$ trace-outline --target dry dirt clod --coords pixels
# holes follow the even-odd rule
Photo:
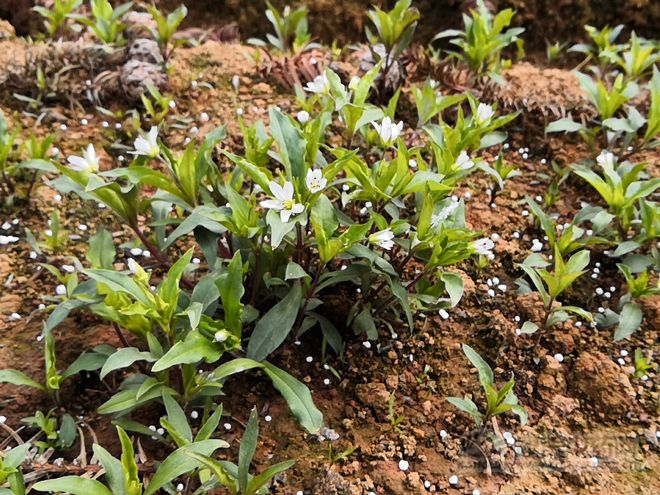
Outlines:
[[[387,415],[388,411],[388,403],[390,395],[384,383],[376,382],[365,384],[360,384],[355,387],[356,396],[361,403],[366,406],[371,407],[378,416],[384,419]]]
[[[616,419],[637,408],[634,401],[635,392],[627,375],[622,372],[620,367],[607,356],[599,352],[593,353],[584,352],[580,355],[575,363],[569,383],[571,389],[578,399],[588,404],[609,419]]]

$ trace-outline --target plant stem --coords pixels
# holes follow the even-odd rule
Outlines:
[[[365,299],[363,304],[367,305],[366,304],[373,301],[377,294],[387,285],[387,281],[383,280],[376,288],[370,291]],[[401,277],[401,271],[414,255],[412,249],[400,262],[395,268],[395,270]]]
[[[137,236],[143,244],[154,256],[158,261],[168,268],[172,265],[164,254],[156,245],[152,244],[138,226],[131,226],[132,229]],[[180,281],[181,285],[188,289],[193,289],[195,285],[192,281],[188,280],[186,277],[182,276]]]
[[[422,278],[428,274],[429,270],[427,269],[419,273],[406,287],[407,292],[415,286]],[[385,307],[396,297],[392,293],[389,298],[382,304],[377,308],[380,309]]]
[[[296,263],[301,264],[302,259],[303,247],[304,244],[303,239],[303,233],[301,225],[298,223],[296,226],[296,240],[295,255],[295,259]]]
[[[312,296],[313,296],[317,286],[320,279],[320,276],[324,269],[327,264],[319,261],[318,267],[313,280],[306,294],[304,302],[299,312],[295,323],[293,328],[297,331],[302,322],[306,309]]]
[[[119,339],[124,347],[130,347],[130,345],[117,323],[113,322],[113,327]]]

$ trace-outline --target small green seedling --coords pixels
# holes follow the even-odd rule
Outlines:
[[[462,349],[467,358],[478,371],[479,381],[483,389],[486,400],[486,406],[485,411],[480,410],[478,406],[469,398],[450,397],[447,399],[451,404],[470,415],[482,434],[491,418],[509,412],[516,414],[523,426],[527,423],[528,417],[526,409],[518,403],[518,399],[514,392],[515,380],[513,376],[499,391],[495,386],[493,371],[486,361],[473,349],[464,343]]]
[[[522,51],[522,41],[518,36],[524,32],[524,28],[511,28],[504,30],[510,25],[516,11],[509,9],[504,9],[493,16],[485,5],[484,0],[477,0],[477,10],[470,10],[470,16],[463,14],[464,31],[453,29],[442,31],[435,36],[432,41],[445,38],[452,38],[450,42],[458,47],[461,51],[449,52],[451,56],[465,62],[475,76],[480,76],[487,73],[493,76],[497,76],[502,68],[501,53],[505,48],[513,43],[517,43],[519,51]]]
[[[164,62],[167,63],[175,48],[184,44],[186,40],[173,40],[176,31],[187,15],[188,11],[184,4],[182,5],[165,17],[155,5],[148,7],[148,11],[156,23],[156,28],[150,28],[151,35],[157,42]]]
[[[430,80],[426,80],[424,84],[421,88],[415,87],[411,89],[414,98],[418,116],[418,122],[417,127],[421,128],[444,110],[459,103],[465,99],[465,94],[443,96],[436,88],[436,84]]]
[[[248,43],[259,47],[267,47],[269,44],[278,51],[290,55],[296,55],[317,45],[310,43],[311,36],[308,30],[308,10],[306,6],[302,6],[292,10],[288,5],[281,12],[268,1],[266,1],[268,7],[265,13],[267,18],[275,30],[275,34],[266,34],[267,42],[257,38],[252,38],[248,39]]]
[[[155,86],[147,82],[146,84],[148,96],[146,92],[141,94],[140,97],[146,113],[148,123],[153,126],[157,126],[163,122],[169,113],[171,108],[170,105],[173,100],[173,98],[167,95],[163,95]]]
[[[626,338],[633,334],[639,327],[643,319],[642,307],[639,303],[640,299],[645,297],[654,296],[660,294],[660,280],[653,286],[650,279],[649,273],[645,270],[635,276],[630,267],[623,263],[617,265],[617,266],[625,278],[628,289],[626,293],[620,299],[619,304],[621,311],[618,317],[618,323],[614,333],[614,340],[620,340]]]
[[[617,44],[616,40],[625,26],[621,24],[614,27],[606,26],[599,30],[599,29],[586,24],[585,29],[593,44],[580,43],[569,48],[567,52],[576,52],[585,54],[587,57],[581,65],[583,65],[591,59],[596,58],[599,62],[599,66],[601,73],[608,64],[614,64],[619,53],[623,48],[623,44]]]
[[[341,451],[337,451],[333,448],[332,443],[329,443],[328,452],[328,458],[331,464],[336,464],[341,461],[348,459],[360,446],[351,446]]]
[[[532,213],[539,223],[544,232],[553,251],[557,248],[561,256],[569,255],[578,250],[589,246],[608,242],[600,237],[587,235],[584,229],[573,223],[560,225],[548,215],[543,210],[532,198],[527,197],[526,201]]]
[[[82,15],[71,15],[73,19],[89,28],[99,40],[108,45],[123,45],[126,41],[123,35],[126,26],[121,20],[125,13],[127,13],[133,5],[133,2],[123,3],[114,9],[109,0],[90,0],[92,14],[92,18],[88,18]]]
[[[61,29],[65,24],[67,19],[71,16],[72,12],[82,4],[82,0],[54,0],[54,2],[51,9],[44,6],[35,6],[32,10],[36,12],[44,18],[44,25],[46,28],[48,34],[52,37],[59,33]]]
[[[567,45],[567,43],[554,42],[556,43],[546,43],[546,55],[548,62],[552,63],[558,59],[564,49]]]
[[[41,411],[37,411],[34,416],[25,417],[21,421],[30,427],[38,429],[44,436],[46,440],[35,440],[33,445],[39,448],[40,452],[44,452],[47,448],[65,449],[69,448],[73,444],[77,437],[77,430],[75,422],[71,415],[67,414],[62,415],[61,419],[58,423],[58,418],[53,415],[54,409],[45,414]]]
[[[189,444],[174,451],[159,465],[145,489],[139,477],[139,467],[135,460],[135,452],[130,439],[125,430],[118,426],[117,429],[122,449],[121,459],[114,458],[106,449],[97,444],[93,444],[93,450],[105,472],[105,484],[95,479],[79,476],[67,476],[38,482],[33,487],[35,491],[54,493],[64,492],[83,495],[111,495],[115,494],[136,495],[154,495],[162,489],[169,493],[175,493],[172,481],[181,476],[185,475],[189,478],[199,468],[199,463],[190,457],[191,454],[209,456],[218,449],[230,447],[227,442],[217,439],[209,439]]]
[[[633,374],[635,378],[642,378],[648,374],[653,369],[653,365],[650,357],[644,356],[644,355],[641,349],[637,348],[634,352],[633,361],[635,370]]]
[[[626,240],[637,211],[636,206],[639,200],[648,196],[660,188],[660,178],[652,178],[645,180],[640,177],[646,165],[642,163],[633,165],[627,161],[617,165],[615,156],[610,152],[604,151],[598,156],[597,161],[602,170],[602,175],[582,165],[573,166],[575,174],[585,180],[599,193],[601,197],[608,205],[610,213],[616,217],[619,236],[619,240]]]
[[[394,406],[395,392],[393,391],[390,395],[388,401],[388,418],[393,429],[397,433],[401,433],[399,426],[404,420],[406,416],[400,415],[396,415],[394,410]]]
[[[568,313],[572,313],[589,321],[593,320],[592,315],[587,311],[579,307],[566,305],[556,307],[552,307],[557,298],[573,284],[575,280],[585,273],[585,269],[589,263],[590,255],[588,250],[581,250],[572,255],[567,262],[564,261],[558,246],[555,244],[554,255],[554,270],[551,272],[545,269],[549,264],[543,257],[537,254],[532,254],[521,264],[517,265],[527,274],[541,298],[545,312],[540,328],[545,329],[549,328],[560,322],[566,321],[569,317]],[[529,334],[534,333],[539,329],[539,325],[530,321],[526,321],[521,328],[522,333]]]
[[[412,0],[398,0],[394,8],[387,13],[376,6],[366,14],[374,25],[375,33],[369,27],[365,28],[367,38],[369,42],[371,51],[375,61],[384,60],[382,67],[384,80],[393,65],[398,59],[402,53],[411,43],[420,15],[419,11],[411,6]],[[382,51],[375,49],[379,44],[384,50]]]
[[[210,469],[215,478],[216,484],[229,490],[230,495],[247,495],[264,494],[268,492],[267,486],[271,479],[293,466],[296,461],[290,460],[272,465],[259,474],[254,476],[249,475],[250,466],[256,450],[259,431],[257,410],[253,407],[239,448],[238,465],[225,461],[219,461],[208,456],[189,452],[189,456]]]
[[[29,449],[33,446],[29,443],[25,443],[6,451],[0,453],[0,487],[7,483],[10,489],[0,488],[0,493],[4,492],[8,495],[26,495],[26,489],[24,477],[20,467],[27,459]]]

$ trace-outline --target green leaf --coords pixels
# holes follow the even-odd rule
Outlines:
[[[294,182],[297,180],[304,180],[306,170],[305,163],[305,158],[306,144],[300,131],[293,122],[292,119],[273,107],[269,109],[270,124],[271,132],[277,143],[281,159],[286,171],[287,180]]]
[[[481,424],[482,413],[478,409],[475,403],[471,400],[467,398],[463,399],[456,397],[448,397],[447,400],[448,402],[461,410],[467,413],[474,419],[476,423]]]
[[[286,372],[265,361],[263,364],[264,370],[272,380],[274,385],[285,399],[288,405],[303,427],[311,433],[318,432],[323,425],[323,415],[315,406],[309,389],[302,383]]]
[[[440,279],[445,283],[445,289],[449,295],[452,308],[458,305],[462,297],[464,287],[462,278],[457,274],[449,272],[445,272],[440,275]]]
[[[560,310],[570,312],[577,315],[582,318],[588,321],[593,321],[593,317],[591,313],[579,307],[568,305],[570,306],[561,306]]]
[[[628,337],[634,333],[640,326],[643,316],[641,308],[638,304],[628,303],[623,306],[619,319],[619,323],[615,331],[614,336],[615,341],[617,341]]]
[[[39,491],[56,493],[57,492],[65,492],[74,495],[114,495],[111,491],[101,483],[95,480],[74,476],[66,476],[59,478],[37,482],[33,487],[34,490]]]
[[[212,379],[221,380],[233,374],[255,368],[263,368],[262,363],[246,358],[237,358],[223,364],[216,368],[212,374]]]
[[[144,495],[153,495],[166,484],[178,477],[194,470],[199,466],[199,462],[188,455],[190,452],[208,456],[220,448],[228,448],[229,444],[223,440],[213,439],[193,443],[184,447],[179,448],[171,454],[161,463],[144,493]]]
[[[247,487],[250,465],[256,449],[259,431],[258,418],[256,407],[251,410],[251,411],[245,431],[240,443],[238,465],[238,484],[241,491],[245,492]]]
[[[246,492],[247,495],[251,495],[255,493],[272,478],[289,469],[295,464],[295,461],[291,460],[285,461],[270,466],[261,473],[253,477],[248,484]]]
[[[89,247],[86,253],[86,257],[93,269],[94,268],[112,269],[115,256],[115,248],[112,239],[111,233],[104,229],[99,229],[89,241]]]
[[[234,255],[227,268],[221,275],[216,282],[220,295],[224,312],[224,320],[230,332],[240,338],[242,330],[241,315],[243,307],[241,300],[244,294],[243,277],[243,266],[240,251],[237,251]]]
[[[187,266],[190,264],[194,250],[191,247],[177,262],[172,265],[167,274],[167,278],[159,287],[158,292],[164,301],[169,304],[172,308],[176,308],[178,297],[180,292],[179,283]]]
[[[146,306],[150,306],[150,299],[132,278],[126,274],[111,270],[101,269],[92,269],[83,271],[86,275],[100,283],[107,285],[112,291],[124,293],[128,294]]]
[[[484,388],[487,386],[493,387],[494,381],[494,376],[491,368],[476,351],[466,344],[462,344],[463,351],[468,359],[477,370],[479,375],[480,382]]]
[[[583,250],[578,252],[571,256],[565,266],[566,272],[568,274],[572,274],[576,273],[581,272],[588,266],[590,259],[590,254],[588,250]]]
[[[102,344],[90,351],[87,351],[82,354],[62,373],[62,379],[68,378],[83,371],[94,371],[100,369],[115,350],[112,346],[106,344]]]
[[[530,321],[525,321],[522,326],[520,330],[522,334],[532,334],[536,332],[539,328],[540,327],[536,324]]]
[[[282,222],[281,218],[279,213],[271,209],[266,215],[266,222],[271,230],[271,246],[273,250],[278,248],[285,236],[294,230],[296,223],[291,220],[287,222]]]
[[[177,394],[174,390],[161,383],[158,383],[149,389],[149,390],[138,397],[139,389],[135,389],[121,390],[98,408],[98,412],[101,414],[125,413],[156,398],[161,397],[162,394]]]
[[[274,306],[258,321],[252,334],[248,345],[247,352],[248,357],[257,361],[262,361],[272,352],[285,340],[292,328],[296,320],[302,299],[302,290],[299,283],[295,282],[288,294],[279,302]]]
[[[18,468],[25,460],[28,450],[33,446],[29,443],[25,443],[3,453],[4,456],[2,460],[2,466],[5,468]]]
[[[219,404],[213,413],[202,426],[197,433],[195,437],[195,442],[209,439],[216,430],[222,416],[223,410],[222,404]]]
[[[152,372],[160,372],[179,364],[196,364],[203,360],[209,363],[217,361],[224,352],[224,348],[220,345],[201,334],[197,329],[189,333],[183,341],[179,341],[167,351],[165,355],[155,362],[152,368]]]
[[[545,130],[546,133],[563,132],[576,132],[583,129],[583,125],[580,123],[574,121],[570,118],[565,117],[558,120],[550,123]]]
[[[103,447],[97,444],[93,444],[92,448],[95,455],[99,460],[105,471],[105,479],[111,490],[114,495],[126,495],[124,470],[120,461],[114,457]]]
[[[172,396],[164,395],[163,400],[166,409],[168,422],[174,427],[177,433],[189,442],[192,442],[193,438],[191,429],[188,423],[186,415],[182,408]]]
[[[322,262],[326,263],[334,258],[341,248],[341,244],[336,242],[332,243],[332,237],[338,226],[335,210],[330,200],[325,195],[321,195],[313,206],[311,210],[310,220],[313,227],[318,246],[319,254]]]
[[[294,280],[304,278],[308,278],[309,276],[302,267],[298,264],[292,261],[287,264],[285,271],[285,280]]]
[[[229,488],[231,493],[236,493],[238,489],[235,480],[220,461],[207,456],[205,456],[191,452],[189,452],[188,455],[199,462],[202,465],[210,469],[220,484],[225,487]]]
[[[356,317],[353,322],[353,325],[357,334],[365,334],[369,340],[378,340],[378,332],[372,315],[371,314],[370,308],[364,308]]]
[[[41,390],[46,392],[46,388],[41,384],[32,379],[23,373],[17,370],[9,369],[0,370],[0,383],[8,383],[19,386],[27,386]]]
[[[528,420],[528,415],[527,410],[523,406],[516,404],[510,406],[510,410],[517,415],[518,415],[520,422],[521,426],[525,426],[527,424]]]
[[[620,257],[633,251],[639,248],[640,244],[635,241],[631,240],[629,241],[625,241],[618,244],[616,250],[609,255],[612,257]]]
[[[80,308],[89,305],[89,302],[77,299],[69,299],[57,305],[57,306],[49,316],[44,325],[44,328],[48,331],[52,330],[66,318],[72,310]]]
[[[157,359],[154,355],[147,351],[141,351],[134,347],[129,347],[127,348],[120,348],[113,354],[108,357],[100,372],[100,378],[103,379],[111,372],[118,369],[122,369],[127,367],[138,361],[142,361],[153,362]]]
[[[117,431],[119,436],[122,449],[121,458],[121,463],[125,481],[125,487],[127,495],[142,495],[142,484],[139,479],[138,468],[135,459],[134,449],[131,441],[128,435],[121,427],[117,426]]]

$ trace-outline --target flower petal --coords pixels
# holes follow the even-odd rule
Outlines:
[[[269,182],[269,187],[272,195],[276,198],[281,201],[288,199],[285,194],[284,190],[277,182],[273,181]]]
[[[270,209],[281,210],[283,209],[283,205],[281,201],[269,199],[268,200],[264,200],[260,202],[260,205],[265,208]]]
[[[287,180],[284,184],[283,189],[286,201],[287,200],[292,200],[294,195],[294,187],[292,183],[288,181]]]

